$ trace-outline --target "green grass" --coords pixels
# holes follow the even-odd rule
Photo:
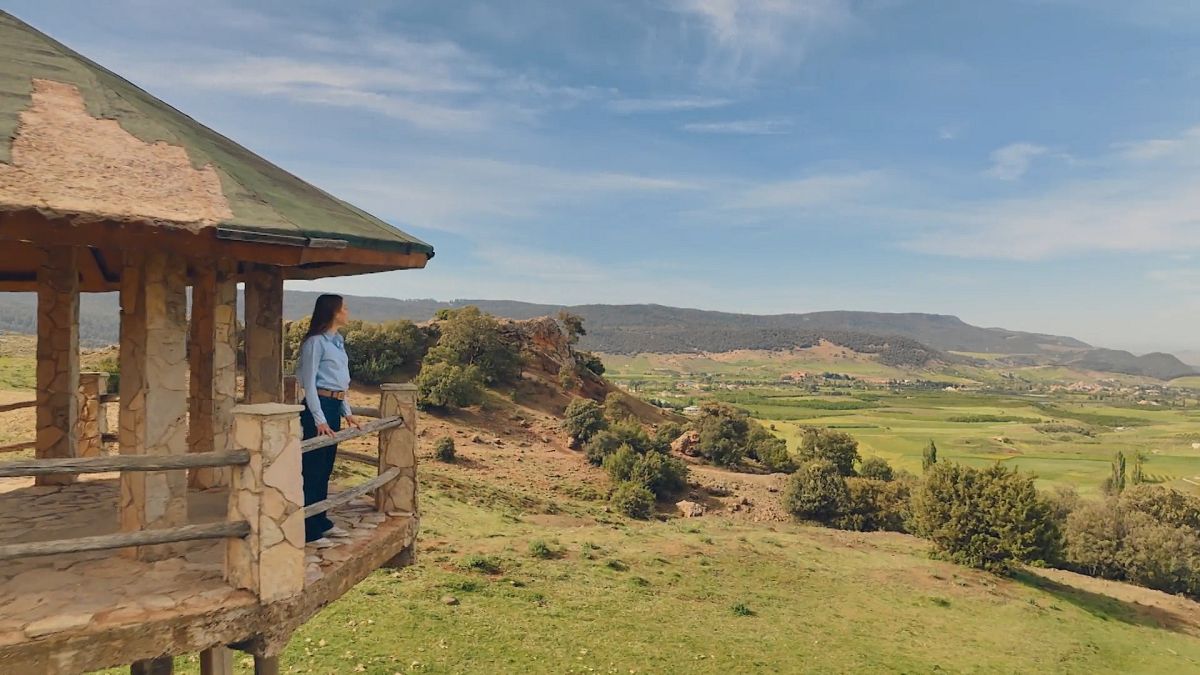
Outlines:
[[[634,523],[600,518],[594,525],[557,527],[528,523],[522,510],[477,506],[472,484],[459,480],[451,492],[432,486],[423,493],[423,541],[418,566],[375,573],[297,632],[282,658],[282,672],[328,673],[465,672],[573,673],[885,672],[1128,673],[1190,672],[1200,668],[1200,640],[1159,625],[1149,610],[1026,575],[1011,581],[928,559],[919,540],[895,535],[862,536],[784,524],[768,527],[724,521]],[[559,543],[563,554],[552,559],[530,553],[530,543],[548,537]],[[502,575],[463,570],[462,561],[471,556],[496,561]],[[180,657],[177,672],[197,673],[197,661]],[[248,661],[238,656],[237,673],[250,673]],[[527,503],[513,487],[507,503]],[[489,499],[501,487],[484,486]],[[579,514],[589,505],[567,504]],[[443,603],[452,594],[459,604]]]
[[[0,389],[34,389],[36,385],[36,375],[35,360],[31,358],[6,356],[0,356]]]

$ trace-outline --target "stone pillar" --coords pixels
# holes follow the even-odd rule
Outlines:
[[[76,424],[78,415],[79,361],[78,329],[79,315],[79,274],[77,262],[78,249],[70,247],[54,247],[46,250],[44,259],[38,270],[37,279],[38,288],[36,368],[37,403],[35,457],[40,458],[68,458],[77,456]],[[39,485],[60,485],[72,483],[77,477],[72,474],[37,476],[35,483]]]
[[[223,259],[196,266],[194,274],[189,338],[190,404],[188,443],[189,452],[225,452],[233,449],[232,428],[233,423],[232,410],[236,403],[236,263]],[[230,467],[207,467],[189,470],[189,485],[200,489],[228,486]]]
[[[246,361],[245,377],[246,403],[283,402],[283,275],[280,267],[254,264],[249,266],[245,276],[245,339]]]
[[[381,384],[380,414],[381,419],[401,415],[406,424],[379,432],[379,474],[393,467],[400,467],[400,474],[395,480],[376,491],[376,510],[391,513],[403,512],[414,516],[418,515],[417,498],[416,459],[417,386],[411,384]]]
[[[289,404],[298,404],[302,398],[299,392],[299,387],[298,378],[293,375],[286,375],[283,380],[283,402]]]
[[[187,449],[186,279],[186,264],[176,256],[154,251],[127,253],[121,281],[120,408],[120,454],[149,455],[185,454]],[[126,472],[122,474],[119,513],[121,531],[128,532],[177,526],[187,523],[186,474],[182,471]],[[137,548],[132,554],[144,561],[171,556],[174,549],[170,544]]]
[[[103,434],[107,433],[107,416],[103,405],[100,401],[100,396],[107,393],[109,375],[105,372],[80,372],[79,401],[79,415],[77,420],[78,438],[77,452],[79,457],[98,457],[103,455]]]
[[[236,444],[250,452],[250,463],[233,469],[229,498],[229,521],[248,521],[251,532],[244,538],[228,539],[226,551],[226,578],[232,585],[254,591],[263,603],[281,600],[303,592],[305,572],[303,495],[301,477],[301,436],[299,416],[302,406],[269,403],[241,405],[234,407],[234,431]]]

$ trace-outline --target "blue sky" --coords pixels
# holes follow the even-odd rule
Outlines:
[[[400,297],[499,298],[571,304],[647,302],[755,313],[848,309],[950,313],[976,324],[1064,334],[1136,351],[1200,349],[1200,8],[1194,1],[1018,0],[987,2],[924,0],[612,0],[453,2],[196,2],[9,0],[6,9],[293,172],[436,245],[438,254],[426,269],[300,285],[351,293]]]

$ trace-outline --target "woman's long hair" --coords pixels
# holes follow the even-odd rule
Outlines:
[[[315,335],[323,334],[329,331],[336,316],[342,308],[344,301],[342,296],[334,294],[322,294],[316,300],[310,322],[310,326],[306,335],[305,339]]]

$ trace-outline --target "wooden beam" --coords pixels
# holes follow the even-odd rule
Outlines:
[[[186,525],[178,527],[68,539],[0,545],[0,561],[40,556],[153,545],[190,541],[246,536],[249,532],[249,525],[244,521],[191,525]]]
[[[29,401],[24,401],[1,405],[0,406],[0,413],[6,412],[19,409],[34,407],[36,406],[37,402],[36,400],[27,400]]]
[[[233,651],[225,646],[219,645],[200,651],[200,675],[234,675]]]
[[[304,514],[306,518],[345,505],[357,498],[382,487],[400,475],[401,469],[397,467],[392,467],[375,477],[359,485],[342,491],[324,500],[305,507]]]
[[[77,474],[122,471],[158,471],[187,469],[201,467],[217,467],[241,465],[249,462],[249,454],[245,449],[229,452],[191,453],[183,455],[120,455],[100,457],[19,460],[0,464],[0,477],[34,476],[61,473]]]
[[[349,427],[338,432],[331,436],[317,436],[302,442],[302,452],[307,452],[339,443],[344,441],[404,425],[405,421],[401,416],[373,420],[362,425],[358,428]]]

